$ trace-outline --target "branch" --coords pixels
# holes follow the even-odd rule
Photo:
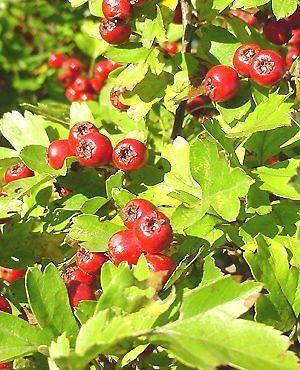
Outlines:
[[[191,23],[191,0],[180,0],[182,13],[183,34],[182,39],[182,54],[186,54],[191,52],[191,45],[193,33],[193,27]],[[185,115],[186,101],[182,101],[179,105],[176,111],[174,123],[173,128],[171,135],[171,140],[174,140],[181,132],[183,124],[184,117]]]

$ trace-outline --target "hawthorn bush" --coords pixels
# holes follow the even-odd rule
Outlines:
[[[23,101],[24,112],[13,111],[4,114],[0,122],[1,139],[0,156],[0,291],[0,368],[29,369],[200,369],[299,370],[300,259],[299,238],[300,164],[299,159],[299,98],[300,9],[297,1],[261,0],[218,0],[206,1],[174,0],[152,1],[70,0],[70,4],[41,1],[42,8],[63,33],[45,32],[47,41],[41,46],[44,54],[26,49],[21,52],[36,56],[46,75],[36,80],[21,62],[22,54],[14,56],[28,78],[25,90],[32,90],[32,97],[24,94],[19,73],[12,77],[9,61],[14,43],[6,45],[0,59],[7,61],[0,66],[9,77],[6,88],[15,90],[14,101]],[[32,4],[3,2],[5,8],[16,23],[21,9],[37,14]],[[8,28],[10,37],[15,39],[17,30]],[[62,84],[55,94],[50,88]]]

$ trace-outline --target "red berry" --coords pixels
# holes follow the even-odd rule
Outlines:
[[[254,27],[258,27],[259,25],[258,19],[257,19],[256,15],[250,12],[238,9],[237,9],[230,11],[230,15],[237,17],[249,25]]]
[[[107,68],[109,71],[109,73],[118,68],[122,65],[116,62],[111,60],[107,60]]]
[[[126,204],[122,211],[122,219],[125,226],[129,229],[133,228],[135,223],[144,213],[148,213],[154,210],[155,210],[155,206],[150,202],[144,199],[133,199]]]
[[[64,61],[64,57],[63,54],[54,52],[49,56],[48,60],[48,64],[51,68],[58,69],[62,67]]]
[[[63,274],[63,278],[66,285],[67,284],[71,281],[75,281],[86,284],[87,285],[93,285],[95,277],[95,276],[88,273],[75,266],[69,266],[65,271]]]
[[[66,158],[73,156],[74,154],[69,145],[69,141],[65,139],[61,139],[63,140],[56,140],[52,142],[49,146],[47,150],[47,157],[49,165],[54,169],[59,169],[63,167]]]
[[[180,2],[179,1],[176,7],[174,16],[173,21],[173,23],[178,24],[182,24],[182,11]]]
[[[109,60],[108,60],[105,59],[100,61],[95,65],[94,70],[94,75],[97,79],[105,81],[105,80],[108,76],[110,72]]]
[[[54,184],[56,190],[61,197],[63,198],[67,196],[71,193],[71,192],[72,191],[67,188],[57,183]]]
[[[172,240],[172,236],[173,232],[168,218],[162,213],[156,210],[149,212],[145,213],[135,222],[134,229],[135,233],[141,244],[141,248],[143,252],[150,253],[158,253],[162,251],[167,248],[170,244]]]
[[[126,88],[124,87],[119,89],[113,88],[112,89],[110,93],[110,101],[112,105],[116,108],[120,110],[126,110],[130,107],[129,106],[124,104],[119,100],[121,95],[126,91]]]
[[[265,86],[271,86],[277,83],[281,79],[285,72],[284,62],[280,55],[272,50],[262,50],[254,56],[252,60],[249,68],[250,76],[254,81],[260,85]]]
[[[12,369],[13,364],[12,360],[11,362],[7,362],[3,363],[0,364],[0,369]]]
[[[93,133],[98,133],[99,131],[97,127],[90,122],[88,121],[81,121],[72,126],[69,132],[68,141],[69,139],[69,145],[74,152],[76,148],[81,139],[88,134]]]
[[[290,26],[293,30],[298,29],[300,29],[300,8],[298,5],[298,7],[294,13],[290,16],[286,18]]]
[[[105,18],[103,18],[100,24],[99,31],[102,38],[107,42],[111,44],[117,44],[115,45],[123,44],[128,42],[131,34],[131,27],[129,23],[125,23],[122,21],[117,19],[113,20],[112,20]]]
[[[235,52],[235,53],[233,57],[233,64],[237,72],[241,75],[247,77],[249,77],[249,66],[251,61],[256,54],[262,49],[259,45],[253,44],[247,44],[240,46]]]
[[[289,69],[290,69],[293,63],[299,55],[300,53],[300,51],[298,47],[290,47],[286,56],[285,62],[286,64],[286,68]]]
[[[129,0],[103,0],[102,5],[102,9],[104,17],[111,19],[117,18],[123,20],[124,22],[128,22],[132,16],[133,12],[133,10]]]
[[[19,163],[14,165],[7,169],[4,176],[5,182],[7,184],[11,182],[12,181],[21,179],[34,176],[34,172],[27,167],[23,162],[21,162]]]
[[[300,48],[300,29],[295,29],[297,30],[293,30],[293,35],[291,39],[290,40],[289,44],[293,47],[295,47]]]
[[[106,136],[98,132],[94,133],[91,133],[84,136],[80,141],[77,146],[75,151],[78,159],[81,164],[85,166],[98,167],[107,164],[111,161],[112,153],[112,145],[110,141]]]
[[[276,156],[272,156],[268,158],[267,158],[266,162],[268,163],[266,164],[273,165],[275,164],[278,163],[278,160]]]
[[[74,81],[74,77],[70,71],[63,71],[58,75],[58,79],[59,83],[62,87],[66,87],[70,86],[73,82]]]
[[[10,304],[6,298],[4,296],[0,295],[0,311],[7,312],[5,313],[10,313],[10,314],[12,313],[12,309]]]
[[[203,108],[201,108],[209,103],[207,102],[206,102],[205,98],[201,96],[196,96],[187,100],[186,108],[187,112],[191,114],[195,117],[199,116],[200,115]]]
[[[103,80],[96,78],[91,78],[89,81],[89,83],[91,87],[95,93],[99,93],[101,91],[104,84],[104,80]]]
[[[90,87],[89,80],[87,78],[80,76],[76,78],[73,83],[72,86],[77,92],[84,92],[88,91],[89,87]]]
[[[143,143],[136,139],[126,138],[118,143],[114,149],[112,155],[112,159],[116,167],[124,171],[130,171],[137,170],[145,166],[148,160],[148,151],[146,147]]]
[[[2,267],[0,267],[0,277],[3,278],[1,279],[10,283],[16,281],[16,280],[24,278],[25,274],[26,274],[26,270],[21,270],[13,269]]]
[[[162,47],[162,49],[172,57],[173,56],[178,52],[178,45],[177,43],[173,41],[174,42],[166,42]]]
[[[82,247],[78,249],[76,256],[76,263],[79,268],[89,274],[94,275],[98,274],[102,266],[107,260],[107,259],[104,253],[98,252],[93,252],[89,251]]]
[[[79,92],[78,101],[85,102],[89,101],[93,99],[93,94],[89,92],[81,92],[80,94]]]
[[[150,271],[155,272],[159,272],[163,273],[162,282],[162,286],[164,286],[166,282],[167,282],[174,271],[176,267],[175,263],[172,258],[169,257],[164,255],[158,254],[147,254],[145,256]]]
[[[267,39],[272,43],[278,45],[282,45],[286,43],[291,39],[292,35],[292,30],[289,24],[286,20],[282,19],[277,21],[276,20],[268,22],[263,28],[263,32]]]
[[[141,245],[137,238],[132,230],[126,230],[115,233],[109,240],[108,245],[108,250],[109,256],[112,261],[115,265],[119,265],[121,262],[126,261],[131,265],[135,265],[139,258],[142,253],[141,249]]]
[[[232,68],[228,66],[222,65],[218,65],[211,68],[207,73],[204,80],[204,85],[206,93],[212,101],[221,102],[227,101],[236,95],[239,89],[240,83],[238,75],[236,71]]]
[[[68,85],[65,91],[65,96],[70,102],[77,101],[79,99],[79,95],[78,91],[75,90],[73,86],[74,85],[70,85],[69,87]]]
[[[92,300],[96,300],[95,295],[92,289],[89,285],[88,285],[74,280],[67,284],[67,288],[69,297],[69,300],[71,307],[77,307],[81,301]]]
[[[71,58],[67,59],[64,65],[67,70],[68,71],[72,74],[73,78],[74,78],[78,77],[81,73],[83,69],[83,66],[81,61],[77,58]]]

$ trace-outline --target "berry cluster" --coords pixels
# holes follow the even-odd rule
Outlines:
[[[55,169],[59,169],[63,167],[65,159],[72,156],[76,156],[80,164],[84,166],[97,167],[103,166],[113,162],[116,167],[124,171],[132,171],[140,169],[146,165],[148,158],[148,152],[146,146],[139,140],[128,138],[121,141],[113,148],[110,139],[106,136],[100,133],[97,127],[88,121],[77,122],[70,130],[68,139],[62,139],[53,141],[48,148],[47,153],[48,162],[51,167]]]
[[[121,65],[111,60],[105,59],[101,60],[95,65],[92,77],[88,77],[84,72],[84,67],[82,62],[77,58],[67,58],[62,54],[53,52],[48,59],[48,65],[52,68],[57,69],[64,68],[58,75],[58,80],[61,86],[65,88],[65,95],[68,100],[72,102],[75,101],[88,101],[92,100],[95,94],[99,94],[110,72],[111,72]]]
[[[143,199],[133,199],[123,208],[122,215],[123,222],[127,229],[116,233],[111,237],[108,243],[108,252],[110,259],[116,266],[125,261],[130,265],[135,265],[142,253],[145,253],[145,257],[147,261],[150,271],[163,273],[162,287],[169,278],[175,269],[175,262],[169,257],[160,253],[168,248],[172,242],[173,232],[168,218],[161,212],[156,210],[156,207],[148,201]]]

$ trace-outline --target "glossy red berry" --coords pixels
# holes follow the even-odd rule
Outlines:
[[[74,77],[70,71],[63,71],[58,75],[58,79],[59,83],[62,87],[66,87],[70,86],[73,82],[74,81]]]
[[[298,5],[298,7],[294,13],[290,16],[286,18],[290,26],[293,30],[298,29],[300,29],[300,8]]]
[[[173,23],[178,24],[182,24],[182,11],[180,2],[178,2],[177,7],[176,5],[173,21]]]
[[[11,362],[7,362],[3,363],[0,364],[0,369],[12,369],[13,364],[12,360]]]
[[[10,304],[6,298],[4,296],[0,295],[0,311],[7,312],[5,313],[10,313],[10,314],[12,313],[12,309]]]
[[[48,60],[48,65],[52,68],[57,69],[61,68],[64,62],[64,55],[60,53],[53,52],[49,57]]]
[[[110,93],[110,101],[112,105],[116,108],[120,110],[126,110],[130,107],[129,106],[124,104],[120,101],[120,97],[126,90],[126,88],[124,87],[119,89],[113,88],[112,89]]]
[[[75,281],[86,284],[87,285],[93,285],[95,278],[95,276],[88,273],[82,270],[76,266],[70,266],[64,271],[63,278],[65,283],[67,284],[71,281]]]
[[[52,142],[49,146],[47,150],[47,157],[49,165],[54,169],[59,169],[63,167],[66,158],[73,156],[74,154],[69,145],[69,141],[65,139],[60,139],[62,140],[56,140]]]
[[[34,176],[34,172],[27,167],[23,162],[21,162],[19,163],[14,165],[7,169],[4,176],[5,183],[7,184],[15,180],[17,180],[25,178]]]
[[[289,45],[291,45],[293,47],[300,48],[300,29],[295,29],[297,30],[293,30],[293,35],[291,39],[290,40]]]
[[[90,92],[80,92],[78,97],[78,101],[84,102],[91,101],[93,98],[93,94]]]
[[[205,77],[204,82],[205,91],[209,98],[214,101],[219,102],[224,102],[234,97],[237,93],[239,89],[240,83],[238,75],[236,71],[232,68],[228,66],[222,65],[218,65],[211,68],[207,73]]]
[[[98,132],[96,133],[92,133],[88,134],[81,139],[77,146],[75,150],[76,155],[80,163],[85,166],[97,167],[108,164],[111,160],[112,156],[112,145],[110,141],[106,136],[101,134]]]
[[[283,60],[280,55],[272,50],[262,50],[254,56],[252,60],[249,68],[250,76],[254,81],[260,85],[265,86],[271,86],[277,83],[283,76],[285,72],[285,68]]]
[[[78,306],[80,302],[88,300],[96,300],[94,292],[90,286],[89,285],[73,280],[75,281],[72,281],[67,284],[67,288],[69,297],[69,300],[70,304],[73,308]]]
[[[167,282],[174,271],[176,267],[176,265],[172,258],[169,257],[164,255],[158,254],[147,254],[145,256],[150,271],[155,272],[155,273],[160,272],[162,275],[162,286],[164,286],[166,282]]]
[[[107,43],[112,44],[118,45],[123,44],[128,42],[131,34],[131,27],[129,23],[125,23],[122,21],[117,19],[113,20],[112,20],[105,18],[101,21],[100,25],[99,30],[101,36]]]
[[[235,51],[233,58],[233,63],[234,67],[239,74],[246,77],[249,77],[249,66],[251,61],[256,54],[262,49],[259,45],[253,44],[245,44],[241,46]]]
[[[65,97],[66,97],[68,101],[73,102],[78,100],[79,99],[79,95],[78,91],[76,91],[72,85],[68,86],[67,85],[65,92]]]
[[[73,83],[72,86],[77,92],[87,92],[90,87],[89,80],[87,78],[80,76],[76,78]]]
[[[69,141],[69,145],[74,152],[76,148],[81,139],[88,134],[93,133],[98,133],[99,131],[97,127],[95,125],[88,121],[80,121],[71,127],[69,133],[68,139]]]
[[[73,78],[75,78],[79,76],[82,72],[83,68],[83,65],[81,61],[77,58],[70,58],[66,60],[64,65],[67,71],[68,71],[72,74]]]
[[[288,69],[290,69],[293,63],[297,58],[300,54],[300,51],[298,47],[291,47],[293,48],[289,48],[288,52],[285,59],[286,67]]]
[[[132,230],[126,230],[115,233],[109,240],[108,245],[108,250],[109,256],[111,260],[115,265],[119,265],[122,261],[127,261],[129,265],[135,265],[139,258],[142,253],[141,249],[141,245],[137,238]]]
[[[148,152],[147,148],[143,143],[136,139],[126,138],[117,144],[113,151],[112,158],[114,164],[118,168],[124,171],[132,171],[137,170],[143,168],[146,164],[148,160]]]
[[[124,22],[128,22],[132,16],[133,12],[133,9],[131,5],[129,0],[103,0],[102,5],[102,11],[105,18],[112,19],[117,18],[123,20]]]
[[[230,12],[230,15],[237,17],[246,23],[250,26],[257,27],[259,27],[259,22],[255,14],[254,14],[250,12],[239,9],[235,9]]]
[[[119,64],[119,63],[108,59],[107,62],[107,68],[109,71],[109,73],[113,71],[121,66],[121,64]]]
[[[272,43],[278,45],[282,45],[286,43],[291,39],[292,35],[292,30],[288,22],[284,19],[279,19],[281,20],[276,20],[268,22],[263,28],[263,32],[267,39]]]
[[[94,75],[97,79],[105,81],[109,74],[110,73],[109,62],[107,59],[103,59],[105,60],[102,60],[97,63],[96,64],[94,68]]]
[[[191,114],[195,117],[199,116],[202,113],[200,112],[204,109],[202,107],[208,104],[207,99],[207,98],[200,96],[196,96],[187,100],[186,108],[187,112]]]
[[[10,269],[11,268],[0,267],[0,275],[1,279],[5,281],[10,283],[20,279],[24,278],[25,274],[26,274],[26,270]]]
[[[102,266],[107,260],[107,258],[104,253],[98,252],[93,252],[89,251],[82,247],[78,249],[76,256],[76,263],[79,268],[89,274],[94,275],[98,274],[99,273]]]
[[[273,165],[275,164],[278,163],[278,160],[276,156],[272,156],[268,158],[267,158],[266,162],[268,163],[266,164]]]
[[[135,223],[134,227],[134,231],[141,244],[141,248],[144,252],[149,253],[159,253],[165,249],[169,246],[172,240],[173,231],[168,218],[162,213],[155,210],[150,212],[144,213]]]
[[[95,93],[100,93],[101,89],[102,90],[104,83],[105,80],[103,80],[96,78],[91,78],[89,81],[90,86]]]
[[[144,213],[148,213],[152,211],[156,208],[152,203],[144,199],[133,199],[126,204],[122,211],[122,219],[124,224],[128,229],[132,229],[133,228],[135,223]]]
[[[172,57],[173,56],[178,52],[178,45],[177,43],[173,41],[174,42],[166,42],[162,47],[163,50]]]

